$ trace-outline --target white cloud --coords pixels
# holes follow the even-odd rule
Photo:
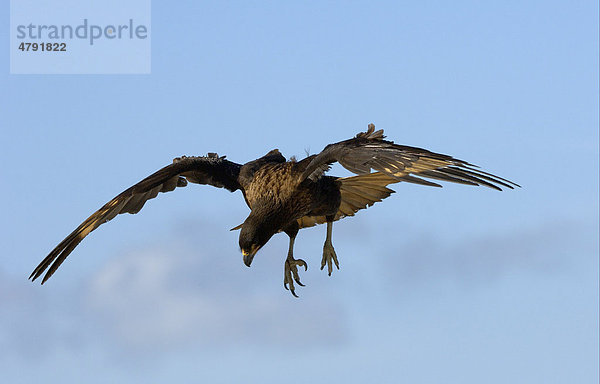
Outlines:
[[[92,280],[87,294],[90,313],[107,325],[108,335],[124,346],[134,350],[147,350],[153,348],[178,348],[197,344],[222,346],[234,343],[244,343],[293,346],[328,345],[339,343],[345,339],[346,327],[340,304],[327,300],[326,296],[316,297],[304,301],[293,298],[279,284],[267,286],[260,281],[280,281],[279,277],[275,280],[270,276],[261,276],[262,270],[257,268],[253,271],[229,268],[231,260],[221,258],[216,252],[190,250],[180,247],[168,248],[154,248],[144,251],[138,250],[111,260]]]
[[[284,250],[272,248],[261,251],[261,260],[249,270],[242,262],[241,255],[223,252],[224,239],[212,238],[209,244],[198,244],[196,233],[183,233],[177,231],[170,241],[157,240],[157,245],[131,251],[108,260],[97,272],[83,271],[80,280],[59,281],[60,275],[42,287],[23,278],[19,279],[0,273],[0,350],[0,363],[11,365],[11,361],[40,362],[59,353],[78,355],[82,351],[90,351],[99,356],[118,356],[118,360],[134,362],[154,354],[177,353],[189,348],[204,347],[228,349],[241,346],[279,348],[308,348],[339,345],[348,339],[348,327],[342,302],[317,288],[318,283],[311,284],[312,291],[299,290],[300,300],[293,297],[282,287]]]

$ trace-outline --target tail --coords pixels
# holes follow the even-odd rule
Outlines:
[[[338,211],[335,216],[335,221],[348,216],[354,216],[359,210],[367,208],[391,195],[394,191],[388,188],[387,185],[409,180],[401,180],[379,172],[375,172],[349,177],[341,178],[336,181],[340,182],[341,202]],[[301,228],[309,227],[327,222],[325,216],[305,216],[297,220]],[[429,185],[439,185],[424,181]]]

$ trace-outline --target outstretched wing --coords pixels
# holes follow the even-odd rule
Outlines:
[[[140,211],[147,201],[157,196],[159,192],[168,192],[173,190],[177,187],[185,187],[188,182],[200,184],[206,184],[234,191],[240,188],[238,177],[241,165],[228,161],[214,153],[210,153],[205,157],[183,157],[174,159],[173,163],[159,170],[123,192],[111,200],[89,217],[51,251],[49,255],[42,261],[30,275],[30,279],[35,280],[48,269],[42,281],[42,285],[50,277],[79,243],[90,233],[104,223],[112,219],[117,215],[123,213],[129,213],[134,214]]]
[[[373,170],[377,171],[401,181],[440,187],[440,185],[423,179],[420,177],[470,185],[480,185],[499,190],[503,187],[512,189],[519,186],[508,180],[480,170],[476,166],[465,161],[419,148],[400,145],[384,139],[383,130],[375,131],[374,124],[369,124],[367,131],[357,134],[355,138],[326,146],[322,152],[316,155],[310,156],[298,163],[300,169],[304,168],[300,176],[299,182],[308,179],[316,180],[324,174],[334,162],[338,162],[348,170],[359,175],[368,174]]]

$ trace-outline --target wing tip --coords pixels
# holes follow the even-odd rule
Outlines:
[[[41,286],[42,285],[53,275],[53,271],[52,273],[48,272],[44,277],[41,282]]]
[[[35,269],[31,274],[28,279],[29,280],[33,283],[34,282],[42,275],[45,269],[39,270]],[[49,277],[47,273],[42,280],[41,282],[41,286],[42,285],[46,282],[51,275]]]
[[[37,279],[42,275],[46,268],[47,267],[44,267],[45,260],[44,260],[34,269],[28,278],[28,280],[30,280],[33,282]]]

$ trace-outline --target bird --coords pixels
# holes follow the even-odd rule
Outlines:
[[[320,153],[306,156],[303,160],[287,159],[276,148],[259,158],[240,165],[214,153],[209,153],[205,156],[185,156],[174,158],[173,162],[125,190],[92,214],[50,252],[31,273],[29,279],[34,281],[43,274],[42,285],[48,280],[82,240],[101,225],[124,213],[137,214],[147,201],[164,192],[169,192],[191,183],[209,185],[234,192],[240,190],[251,212],[243,223],[231,230],[239,230],[239,245],[245,265],[249,267],[258,251],[277,233],[283,232],[289,236],[289,248],[284,263],[284,288],[297,298],[296,285],[304,286],[300,279],[298,268],[309,269],[304,259],[294,258],[294,242],[300,229],[326,223],[326,235],[321,262],[321,271],[326,267],[330,277],[334,266],[339,270],[339,261],[332,243],[333,223],[345,217],[350,217],[395,193],[388,185],[403,182],[433,187],[442,187],[432,180],[487,187],[500,191],[504,188],[513,189],[520,186],[514,182],[481,170],[478,166],[459,159],[420,148],[396,144],[385,139],[383,130],[375,130],[375,124],[369,124],[366,131],[358,133],[353,138],[327,145]],[[334,163],[338,163],[355,175],[347,177],[337,177],[326,174]]]

